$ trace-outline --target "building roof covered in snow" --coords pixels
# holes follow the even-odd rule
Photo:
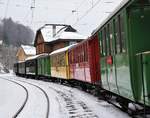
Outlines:
[[[32,56],[36,54],[36,50],[35,47],[26,45],[21,45],[21,46],[18,50],[16,56],[19,62],[20,61],[26,61],[24,60],[30,56]]]
[[[80,40],[87,39],[87,37],[80,34],[75,30],[73,29],[71,30],[72,27],[70,26],[68,27],[66,27],[58,32],[54,37],[52,41],[54,40],[65,39],[76,39]]]
[[[36,48],[32,46],[26,45],[21,45],[21,49],[22,47],[26,55],[35,55],[36,53]]]
[[[80,42],[85,39],[86,39],[88,38],[80,34],[75,30],[77,29],[75,29],[69,25],[57,24],[48,24],[48,26],[45,26],[41,28],[37,31],[36,36],[34,43],[34,45],[36,48],[36,54],[47,53],[51,53],[51,52],[60,48],[62,48],[69,45]],[[60,28],[57,28],[58,27]]]
[[[52,42],[56,40],[62,39],[73,40],[82,40],[87,38],[87,37],[80,34],[76,31],[77,30],[73,28],[69,25],[64,26],[58,28],[60,29],[56,29],[54,30],[56,31],[52,31],[55,29],[52,29],[52,27],[43,27],[38,30],[37,31],[35,40],[34,45],[36,45],[38,39],[38,35],[41,34],[42,38],[43,38],[44,42]]]

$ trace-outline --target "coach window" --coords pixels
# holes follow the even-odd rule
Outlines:
[[[59,66],[63,66],[63,61],[62,63],[63,59],[63,54],[59,54],[58,56]]]
[[[85,45],[82,45],[82,63],[84,60],[84,47],[83,46]]]
[[[109,25],[109,34],[110,46],[110,50],[111,56],[113,53],[113,32],[112,27],[113,29],[112,25],[113,26],[111,22]]]
[[[79,55],[80,59],[80,63],[82,60],[82,49],[80,44],[80,49],[79,53],[80,57]]]
[[[68,54],[68,60],[71,65],[72,62],[70,52]]]
[[[76,63],[76,59],[75,61],[76,57],[75,52],[73,48],[73,63]]]
[[[83,48],[83,44],[81,47],[81,62],[83,62],[83,57],[84,53]]]
[[[81,62],[83,62],[83,49],[81,44],[81,52],[80,50],[81,58]]]
[[[70,52],[71,64],[74,63],[73,56],[73,50],[70,51]]]
[[[102,48],[102,40],[101,35],[101,31],[99,31],[98,34],[98,38],[100,46],[100,51],[101,57],[103,53]]]
[[[103,28],[102,33],[102,44],[103,52],[103,56],[107,55],[106,54],[106,50],[104,49],[106,49],[105,42],[105,33]]]
[[[69,54],[69,63],[72,64],[71,53],[67,53]]]
[[[83,51],[84,53],[83,60],[85,63],[85,54],[86,50],[85,49],[85,44],[87,43],[84,43],[83,46]]]
[[[73,64],[74,62],[74,50],[72,48],[71,53],[71,57],[72,59],[71,58]]]
[[[76,49],[78,50],[77,53],[78,58],[77,63],[81,62],[80,61],[80,46]]]
[[[103,54],[104,54],[103,41],[102,35],[102,31],[100,31],[100,45],[101,55],[104,56]]]
[[[79,62],[81,62],[81,45],[79,48],[79,53],[78,51],[79,55]]]
[[[71,51],[73,51],[72,55],[73,53],[73,63],[75,63],[75,57],[76,59],[74,49]]]
[[[110,25],[108,23],[106,31],[106,35],[107,47],[107,55],[111,55],[110,44]]]
[[[79,57],[79,62],[81,62],[81,46],[79,46],[79,53],[78,51]]]
[[[84,45],[82,47],[82,51],[83,57],[82,58],[84,63],[84,54],[85,56],[84,52],[85,54],[84,49]]]
[[[78,57],[77,53],[78,49],[76,47],[76,52],[74,49],[75,57],[75,63],[77,63]]]
[[[81,60],[83,63],[84,59],[84,47],[83,46],[85,45],[82,45],[82,60]]]
[[[121,18],[119,14],[118,17],[119,27],[118,25],[119,29],[119,39],[120,51],[122,54],[122,41],[121,28]]]
[[[74,50],[75,54],[75,63],[79,62],[78,61],[78,49],[77,47],[75,52]]]
[[[75,63],[77,62],[77,54],[76,54],[76,51],[74,50],[74,61]],[[76,49],[76,48],[75,48]]]
[[[70,51],[70,52],[71,64],[74,63],[73,56],[73,50]]]
[[[104,56],[108,55],[107,54],[107,38],[106,40],[107,36],[106,31],[106,26],[104,29],[103,39],[104,43],[103,42],[104,46],[103,44],[104,50]]]
[[[84,58],[86,59],[84,59],[86,63],[87,61],[87,51],[88,53],[87,46],[87,42],[83,45],[85,45],[84,52],[84,56],[85,54]]]
[[[79,46],[79,52],[78,50],[79,58],[79,62],[81,62],[81,46]]]
[[[118,16],[115,20],[114,24],[114,28],[115,38],[115,53],[120,53],[120,37],[119,33],[120,35],[119,30],[119,25]]]
[[[62,61],[61,59],[62,66],[65,66],[66,64],[65,53],[65,51],[63,55],[62,53]]]
[[[125,28],[124,24],[125,26],[125,21],[122,13],[120,16],[120,25],[121,33],[120,31],[121,35],[121,42],[122,48],[122,52],[126,52],[125,38]]]

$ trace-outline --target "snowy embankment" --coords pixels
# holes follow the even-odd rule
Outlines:
[[[17,77],[13,75],[10,75],[8,76],[12,78],[10,79],[17,81],[17,80],[21,80],[37,85],[45,90],[48,95],[48,96],[50,99],[50,103],[49,118],[118,118],[129,118],[128,114],[125,113],[121,111],[115,107],[105,101],[99,100],[95,97],[89,94],[79,90],[75,88],[70,87],[57,84],[53,83],[40,81],[28,79],[20,78],[22,77]],[[24,83],[21,84],[24,84],[30,91],[31,89],[33,95],[32,96],[31,100],[29,100],[28,105],[23,109],[23,113],[21,118],[23,117],[34,118],[34,115],[32,116],[33,115],[28,116],[27,114],[36,114],[38,112],[44,113],[43,112],[41,109],[41,111],[35,110],[38,109],[43,108],[44,111],[46,103],[44,101],[45,98],[42,99],[42,95],[34,89],[30,86]],[[16,94],[20,95],[23,93],[18,93]],[[44,105],[43,106],[39,105],[40,103]],[[37,100],[36,99],[36,98],[40,100],[39,101]],[[5,75],[5,77],[9,77],[7,76]],[[10,99],[10,97],[8,96],[9,98],[7,99]],[[38,98],[39,96],[40,98],[40,99]]]

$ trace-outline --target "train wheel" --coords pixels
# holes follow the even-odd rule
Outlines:
[[[87,91],[87,86],[86,85],[81,83],[81,87],[83,91]]]
[[[128,100],[126,100],[122,98],[118,97],[116,101],[118,102],[121,107],[122,110],[124,111],[128,111],[128,107],[129,103]]]
[[[110,100],[112,98],[112,94],[107,92],[106,92],[104,97],[106,101],[107,100]]]

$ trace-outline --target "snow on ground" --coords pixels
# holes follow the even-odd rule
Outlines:
[[[69,117],[73,117],[74,116],[78,117],[78,116],[82,118],[108,118],[109,115],[109,118],[117,118],[115,117],[124,118],[128,118],[129,116],[125,113],[122,112],[118,109],[110,104],[106,103],[108,102],[98,100],[98,99],[91,95],[82,91],[78,90],[78,89],[65,86],[52,83],[48,83],[49,88],[54,90],[59,97],[58,97],[60,101],[62,107],[64,107],[64,108],[68,114]]]
[[[47,105],[45,96],[43,94],[40,89],[37,88],[33,86],[26,83],[24,83],[23,84],[28,90],[29,94],[29,98],[26,105],[25,105],[24,109],[19,115],[17,118],[33,118],[34,115],[34,118],[44,118],[46,115]],[[16,81],[21,84],[22,84],[22,82],[20,82]]]
[[[37,85],[44,89],[48,95],[50,99],[50,107],[49,118],[117,118],[115,117],[122,118],[129,118],[129,116],[125,113],[121,111],[115,107],[105,101],[99,100],[95,97],[89,94],[79,90],[75,88],[70,87],[49,82],[40,81],[28,79],[26,79],[19,77],[15,77],[15,75],[7,75],[5,73],[5,77],[10,77],[14,80],[21,80],[29,82]],[[25,84],[24,85],[30,90],[32,89],[32,93],[34,92],[33,101],[32,100],[29,101],[27,106],[23,109],[24,114],[21,118],[24,116],[28,116],[26,115],[32,113],[35,108],[39,103],[40,102],[44,105],[42,106],[38,106],[44,108],[45,110],[44,103],[45,105],[44,100],[36,100],[34,100],[42,95],[35,89],[31,88]],[[33,116],[32,115],[27,117],[28,118],[35,118],[34,114]],[[38,112],[42,112],[43,114],[43,110]],[[20,95],[20,93],[18,93],[16,94]],[[10,98],[8,95],[8,99]],[[34,101],[35,104],[33,104],[33,102]],[[0,113],[1,115],[1,111]]]
[[[15,116],[15,114],[18,109],[19,108],[20,108],[25,99],[26,95],[25,90],[21,87],[13,83],[3,79],[2,80],[0,76],[0,118],[11,118],[14,114]]]

